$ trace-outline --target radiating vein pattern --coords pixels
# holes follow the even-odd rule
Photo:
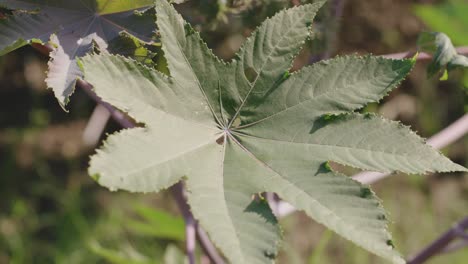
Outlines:
[[[327,162],[332,161],[363,169],[417,173],[429,171],[467,170],[452,162],[424,143],[422,139],[404,125],[372,115],[363,115],[352,112],[371,102],[378,102],[404,79],[414,64],[414,60],[391,60],[369,56],[346,56],[315,64],[292,74],[288,72],[294,57],[308,37],[312,20],[321,4],[305,5],[280,12],[261,25],[244,44],[234,60],[225,63],[215,56],[192,27],[165,1],[157,1],[156,8],[158,29],[170,72],[168,76],[124,57],[105,54],[86,56],[81,60],[86,80],[93,84],[100,97],[128,114],[144,126],[111,135],[101,149],[92,157],[89,171],[99,183],[113,190],[122,189],[137,192],[159,191],[182,179],[186,185],[189,205],[195,217],[230,263],[243,264],[272,263],[278,253],[281,235],[277,221],[262,196],[262,192],[274,192],[318,222],[366,249],[395,263],[405,263],[393,246],[387,228],[387,217],[377,197],[369,188],[345,176],[328,169]]]
[[[337,114],[344,113],[361,108],[371,102],[376,102],[380,100],[401,82],[411,69],[412,65],[409,60],[392,60],[369,56],[361,57],[353,55],[341,57],[317,63],[291,75],[287,80],[269,90],[263,92],[262,96],[246,105],[242,111],[245,112],[242,126],[247,126],[263,122],[271,123],[288,121],[290,115],[301,115],[300,120],[305,121],[308,126],[310,122],[326,114]]]

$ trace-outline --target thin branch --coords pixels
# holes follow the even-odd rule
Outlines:
[[[105,107],[100,104],[98,104],[95,108],[84,130],[82,137],[83,144],[89,147],[95,147],[98,143],[101,136],[102,135],[107,123],[110,118],[110,113]]]
[[[105,102],[92,91],[92,86],[88,83],[82,80],[78,80],[77,83],[77,87],[81,88],[85,93],[97,103],[101,105],[108,110],[113,119],[118,123],[124,128],[130,128],[135,127],[135,125],[132,120],[120,111],[115,108],[111,105],[109,103]]]
[[[194,264],[196,263],[195,258],[196,238],[196,230],[197,225],[196,220],[192,217],[188,219],[186,219],[185,231],[186,237],[186,250],[189,262],[189,264]]]
[[[198,225],[197,230],[197,237],[200,244],[203,250],[207,255],[213,264],[225,264],[224,260],[219,254],[215,246],[213,245],[206,232]]]
[[[427,143],[437,149],[440,149],[444,147],[449,145],[462,137],[468,133],[468,114],[466,114],[459,119],[427,140]],[[352,176],[352,178],[364,184],[371,184],[390,176],[395,174],[390,173],[368,172],[362,172]],[[272,204],[271,207],[275,208],[276,216],[280,217],[284,217],[294,212],[295,208],[291,205],[283,201],[279,201],[278,204]]]
[[[174,197],[182,214],[185,221],[186,249],[186,253],[190,264],[195,264],[195,255],[196,233],[197,225],[195,220],[186,202],[186,197],[184,192],[184,188],[182,182],[179,182],[171,188]]]
[[[466,229],[468,229],[468,217],[465,218],[442,235],[432,243],[425,248],[419,253],[414,256],[407,261],[407,264],[419,264],[423,263],[430,258],[435,255],[441,252],[448,247],[451,242],[460,237],[459,233],[461,231],[465,232]]]
[[[196,262],[195,258],[196,238],[196,228],[197,224],[194,218],[191,218],[186,220],[185,228],[186,240],[186,253],[188,258],[189,264],[195,264]]]
[[[378,55],[380,56],[391,59],[396,59],[411,58],[417,53],[415,52],[409,51],[411,52],[405,52],[390,54],[382,55]],[[423,52],[419,52],[417,60],[419,61],[428,60],[432,59],[432,55],[428,53]],[[456,50],[458,54],[464,55],[468,55],[468,46],[462,46],[460,47],[456,47]]]
[[[451,253],[459,250],[463,248],[468,247],[468,240],[457,240],[459,241],[455,241],[447,246],[441,253]]]
[[[173,195],[186,223],[186,243],[187,253],[190,261],[190,254],[194,254],[194,246],[193,246],[195,238],[195,230],[196,232],[196,236],[203,250],[207,255],[211,262],[215,264],[224,264],[224,260],[218,253],[216,249],[205,232],[199,227],[194,218],[186,201],[186,198],[184,192],[185,189],[181,181],[171,188]]]

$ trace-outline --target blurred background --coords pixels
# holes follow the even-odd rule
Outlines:
[[[64,112],[44,83],[48,58],[31,47],[25,47],[0,58],[0,264],[9,263],[184,263],[184,223],[169,192],[145,195],[111,192],[93,182],[86,172],[89,155],[94,152],[95,145],[83,142],[83,135],[96,104],[79,89],[72,97],[68,113]],[[308,42],[294,64],[294,70],[313,62],[339,54],[360,53],[387,54],[406,51],[415,51],[418,34],[424,30],[442,31],[450,36],[456,46],[468,45],[468,3],[464,0],[453,1],[365,0],[342,0],[323,9],[314,25],[314,40]],[[396,247],[406,256],[416,253],[468,213],[468,178],[461,173],[424,175],[398,175],[378,182],[373,188],[390,214],[392,231]],[[452,71],[447,81],[439,81],[437,77],[428,79],[426,72],[427,63],[421,61],[401,85],[379,104],[370,105],[361,111],[377,112],[390,119],[400,120],[425,138],[433,135],[463,115],[468,109],[468,74],[461,71]],[[313,1],[287,0],[258,1],[254,0],[234,1],[190,0],[176,7],[189,22],[193,24],[217,55],[229,60],[248,35],[265,19],[285,7]],[[385,262],[326,230],[302,213],[295,213],[281,219],[285,237],[279,263],[381,263]],[[468,135],[441,151],[456,162],[468,168]],[[441,255],[431,259],[428,263],[468,263],[468,248]],[[94,136],[101,140],[105,138],[105,134],[119,130],[119,125],[110,120],[105,127],[105,133]],[[160,51],[153,60],[165,65]],[[342,168],[350,174],[355,172]]]

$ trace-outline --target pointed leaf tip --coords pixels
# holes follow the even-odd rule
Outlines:
[[[109,137],[104,145],[90,161],[90,174],[100,173],[99,183],[104,186],[136,192],[157,192],[184,178],[188,191],[188,202],[195,217],[229,261],[236,264],[253,263],[270,263],[277,254],[281,231],[269,207],[264,200],[251,198],[262,192],[274,192],[317,221],[364,248],[395,263],[405,263],[389,242],[391,238],[387,230],[388,221],[380,202],[370,188],[332,170],[327,164],[332,161],[360,168],[387,171],[423,172],[427,170],[456,169],[446,158],[424,144],[422,139],[400,124],[372,115],[361,115],[353,112],[371,102],[378,102],[404,79],[414,63],[414,59],[392,60],[369,56],[346,56],[319,63],[289,74],[293,58],[309,34],[308,27],[317,10],[311,4],[281,12],[264,22],[246,42],[234,61],[227,63],[219,61],[206,46],[197,32],[193,31],[171,5],[163,0],[157,2],[158,24],[165,56],[169,65],[170,77],[136,62],[119,56],[103,55],[82,58],[82,63],[86,80],[93,84],[98,96],[145,124],[144,128],[125,130]]]

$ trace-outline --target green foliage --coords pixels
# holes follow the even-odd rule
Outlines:
[[[420,173],[431,171],[467,170],[453,163],[425,144],[422,139],[401,124],[370,115],[352,113],[369,103],[378,101],[400,83],[413,66],[415,60],[389,60],[384,58],[348,56],[318,63],[292,74],[288,72],[294,58],[309,35],[311,22],[322,3],[297,7],[279,13],[262,24],[244,44],[234,60],[227,63],[216,58],[201,40],[198,33],[164,0],[156,4],[158,26],[170,76],[123,57],[104,54],[83,57],[82,62],[86,80],[93,84],[96,94],[146,126],[123,131],[108,138],[105,144],[91,159],[89,173],[102,185],[112,190],[122,189],[134,192],[157,192],[185,179],[191,211],[231,263],[270,263],[277,253],[281,230],[267,203],[255,194],[275,191],[279,196],[335,232],[374,253],[396,263],[405,262],[393,248],[390,236],[386,229],[387,219],[379,201],[370,189],[324,166],[328,160],[368,170]]]
[[[308,261],[309,264],[318,264],[322,262],[322,260],[326,258],[325,251],[325,249],[327,245],[332,237],[333,234],[328,230],[326,230],[322,234],[319,242],[316,247],[313,251],[311,255],[309,256]]]
[[[127,221],[127,226],[135,233],[142,235],[155,237],[159,238],[168,239],[179,241],[183,241],[185,237],[184,230],[184,222],[182,218],[172,216],[162,211],[154,210],[153,208],[147,207],[141,205],[134,208],[138,214],[143,220],[136,220],[132,219]]]
[[[135,252],[127,252],[119,250],[113,250],[104,248],[96,242],[92,242],[94,243],[90,243],[90,249],[92,252],[108,262],[114,264],[151,264],[160,263],[160,262],[152,260],[146,257]]]
[[[120,207],[119,212],[104,219],[94,229],[99,230],[88,235],[87,248],[98,257],[103,259],[110,263],[118,264],[131,263],[135,264],[166,263],[163,256],[165,243],[161,241],[172,242],[178,242],[184,240],[184,225],[181,217],[175,217],[163,211],[151,208],[147,205],[140,202],[133,202],[136,204],[131,205],[132,209],[127,211],[121,212],[124,208]],[[121,231],[131,235],[129,239],[125,239],[115,240],[114,236],[122,237]],[[143,248],[142,244],[149,245]],[[170,244],[166,247],[175,247]],[[136,214],[133,216],[128,216],[132,214]]]
[[[448,71],[460,67],[468,67],[468,57],[458,54],[450,39],[446,34],[439,32],[425,32],[421,33],[418,41],[418,45],[421,50],[429,53],[433,55],[433,58],[427,70],[429,76],[433,76],[434,74],[438,73],[443,70],[444,73],[441,79],[447,79],[448,75]]]
[[[441,5],[425,5],[421,4],[414,7],[414,11],[424,22],[428,27],[435,31],[446,33],[452,40],[455,45],[468,45],[468,19],[466,15],[468,12],[468,3],[463,0],[451,0]]]
[[[415,13],[433,30],[438,32],[421,34],[420,41],[423,41],[424,51],[428,51],[435,55],[428,69],[428,73],[432,75],[439,71],[443,70],[442,80],[448,79],[448,71],[456,67],[466,67],[468,63],[468,59],[464,56],[457,54],[453,47],[452,42],[456,45],[468,45],[468,20],[466,16],[468,9],[468,4],[462,0],[451,0],[444,4],[435,6],[431,5],[416,5],[414,8]],[[465,88],[468,88],[468,72],[465,71]]]
[[[96,45],[103,50],[107,49],[108,43],[119,37],[122,30],[136,37],[141,41],[150,42],[154,28],[154,23],[152,11],[144,12],[134,12],[138,9],[144,10],[153,5],[153,0],[123,1],[90,0],[78,1],[54,1],[42,0],[38,1],[26,0],[0,0],[0,6],[4,6],[15,10],[12,15],[0,20],[0,56],[30,43],[49,43],[53,47],[46,82],[48,87],[52,88],[59,103],[64,108],[75,88],[76,79],[83,77],[75,59],[88,53]]]
[[[166,250],[164,257],[164,263],[167,264],[184,264],[188,263],[186,256],[182,251],[175,246],[173,245],[169,245]]]

